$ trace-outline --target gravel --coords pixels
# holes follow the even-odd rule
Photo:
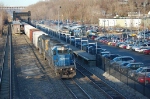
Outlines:
[[[34,47],[34,53],[33,52],[31,48],[27,43],[24,38],[23,35],[13,35],[13,42],[15,58],[15,65],[17,73],[17,81],[16,79],[17,87],[16,85],[17,89],[16,91],[20,94],[14,98],[16,99],[16,97],[19,97],[19,99],[72,99],[73,97],[62,83],[61,80],[56,77],[52,69],[48,66],[48,62],[47,61],[43,59],[43,56],[39,54],[37,50]],[[30,41],[28,40],[30,39],[26,38],[28,42]],[[35,53],[37,57],[38,58],[36,58],[34,54]]]

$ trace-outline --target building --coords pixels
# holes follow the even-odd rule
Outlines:
[[[99,22],[99,26],[102,27],[116,27],[114,26],[121,27],[139,27],[141,24],[141,19],[129,19],[125,18],[121,19],[101,19],[100,17]]]

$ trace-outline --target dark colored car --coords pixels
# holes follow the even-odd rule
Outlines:
[[[115,58],[121,56],[117,54],[109,54],[105,56],[103,56],[111,60],[113,60]]]

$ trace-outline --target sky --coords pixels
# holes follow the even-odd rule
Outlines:
[[[41,0],[0,0],[0,4],[1,3],[5,6],[29,6],[29,5],[37,3],[37,2]]]

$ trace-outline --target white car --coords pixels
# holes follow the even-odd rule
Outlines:
[[[146,74],[150,73],[150,67],[141,67],[139,68],[133,72],[131,73],[130,74],[131,77],[135,76],[144,75],[148,75]]]
[[[132,48],[133,51],[135,51],[135,49],[141,48],[140,45],[133,45]]]
[[[126,47],[126,49],[130,50],[130,48],[131,50],[133,45],[132,44],[127,44]]]
[[[136,48],[135,51],[141,53],[145,50],[149,49],[147,48]]]

